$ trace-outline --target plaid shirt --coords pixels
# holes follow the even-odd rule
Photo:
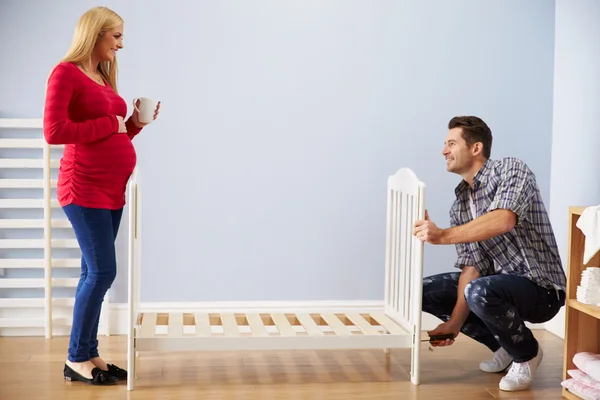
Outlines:
[[[524,162],[515,158],[505,158],[500,160],[487,160],[473,179],[474,191],[464,180],[455,188],[456,198],[450,210],[450,220],[451,226],[466,224],[473,219],[496,209],[509,209],[517,215],[517,222],[514,228],[508,232],[481,242],[456,244],[458,258],[455,267],[474,266],[482,276],[499,273],[512,274],[528,278],[544,288],[566,290],[566,279],[552,228],[533,173]],[[470,204],[471,195],[476,211],[476,215],[472,215]]]

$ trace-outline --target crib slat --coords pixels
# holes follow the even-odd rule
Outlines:
[[[286,317],[282,314],[272,314],[271,316],[282,336],[294,336],[297,334],[296,333]]]
[[[221,316],[222,324],[225,336],[239,336],[239,331],[236,320],[234,315],[230,313],[223,313],[225,314],[221,314]]]
[[[386,330],[392,334],[402,335],[407,333],[393,321],[388,316],[383,313],[371,313],[370,316],[383,326]]]
[[[212,335],[209,315],[206,313],[194,313],[195,322],[196,336],[210,336]]]
[[[390,287],[391,285],[391,305],[395,310],[398,306],[398,301],[399,299],[397,291],[397,281],[399,280],[398,261],[398,250],[400,246],[400,239],[398,236],[399,231],[397,222],[399,218],[400,208],[399,204],[402,200],[401,193],[393,192],[392,209],[391,243],[391,267],[392,269]]]
[[[343,323],[339,319],[336,315],[332,314],[321,314],[321,316],[334,331],[337,335],[342,336],[347,336],[352,334]]]
[[[250,327],[253,336],[268,336],[268,333],[259,314],[246,314],[246,318]]]
[[[367,321],[359,314],[356,313],[346,314],[346,315],[364,334],[369,335],[376,335],[380,333]]]
[[[170,337],[183,337],[183,313],[169,313],[168,327],[167,336]]]
[[[299,321],[305,329],[309,336],[323,336],[324,334],[313,319],[307,314],[297,314],[296,316]]]
[[[141,326],[141,331],[140,333],[141,337],[154,337],[156,333],[156,327],[157,313],[144,313]]]
[[[407,239],[407,209],[409,201],[409,195],[406,193],[400,193],[402,200],[398,211],[399,215],[397,228],[399,231],[399,256],[397,261],[398,275],[395,281],[397,301],[396,309],[401,310],[405,309],[406,300],[404,288],[403,286],[406,281],[406,273],[407,245],[406,247]]]

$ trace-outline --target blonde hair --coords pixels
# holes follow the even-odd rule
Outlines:
[[[71,45],[67,53],[61,61],[66,62],[81,63],[85,65],[90,61],[93,50],[99,37],[123,24],[123,20],[117,13],[106,7],[99,6],[89,10],[81,16],[76,27]],[[116,55],[112,62],[106,61],[101,61],[98,66],[98,71],[116,93],[117,91],[117,76],[118,68]]]

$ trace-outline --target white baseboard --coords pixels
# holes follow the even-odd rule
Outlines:
[[[370,312],[383,310],[384,304],[380,301],[307,301],[305,302],[213,302],[191,303],[140,303],[140,311],[149,310],[166,313],[175,311],[184,312],[204,311],[215,312],[226,312],[230,311],[241,312],[335,312]],[[128,321],[127,316],[128,308],[126,303],[110,303],[103,310],[104,316],[109,318],[107,327],[110,335],[126,335],[128,330]],[[6,329],[0,330],[0,336],[38,336],[43,335],[43,329],[37,328],[21,328],[17,329]],[[432,330],[442,322],[428,313],[422,313],[422,331]],[[55,327],[55,336],[68,335],[71,330],[67,327]],[[545,329],[544,324],[527,324],[532,329]],[[63,317],[69,317],[66,313]]]

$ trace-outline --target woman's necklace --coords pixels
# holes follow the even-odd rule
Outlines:
[[[104,81],[101,74],[96,71],[93,75],[92,78],[96,82],[99,84],[104,85],[105,82]]]
[[[82,65],[81,67],[88,77],[97,83],[101,85],[105,84],[104,80],[101,74],[97,71],[92,71],[87,68],[87,67]]]

